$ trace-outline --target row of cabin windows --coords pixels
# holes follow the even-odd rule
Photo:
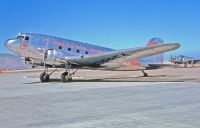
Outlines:
[[[78,53],[80,53],[80,50],[78,49],[75,51]],[[66,49],[69,51],[70,51],[73,49],[71,48]],[[62,46],[59,46],[59,49],[62,49]],[[88,51],[85,51],[85,54],[88,54]]]
[[[17,36],[17,39],[20,39],[29,41],[29,37],[27,36]],[[78,53],[80,53],[80,50],[78,49],[75,51]],[[60,46],[59,45],[59,49],[62,49],[64,47]],[[71,48],[68,48],[68,51],[71,51]],[[85,54],[88,54],[88,51],[85,51]]]

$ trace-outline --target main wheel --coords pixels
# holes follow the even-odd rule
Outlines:
[[[68,80],[70,83],[72,81],[72,77],[69,77]]]
[[[45,72],[44,72],[40,74],[40,81],[43,82],[48,82],[50,78],[49,76],[50,75]]]
[[[68,76],[68,72],[65,72],[61,74],[61,81],[64,83],[68,81],[69,80],[65,77]]]

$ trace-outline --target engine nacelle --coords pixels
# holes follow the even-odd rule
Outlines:
[[[66,63],[65,58],[62,52],[59,51],[54,49],[49,49],[45,51],[44,56],[44,61],[46,64],[53,65],[58,65],[58,66],[65,63],[65,61]]]

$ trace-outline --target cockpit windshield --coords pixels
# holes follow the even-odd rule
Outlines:
[[[29,41],[29,37],[27,36],[17,36],[16,38],[18,39],[25,40]]]

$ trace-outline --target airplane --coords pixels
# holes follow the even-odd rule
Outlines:
[[[170,56],[170,57],[169,61],[175,64],[184,64],[185,69],[189,63],[190,64],[191,64],[193,68],[194,66],[194,64],[199,64],[200,63],[200,59],[193,59],[192,57],[181,55],[177,56]]]
[[[40,75],[40,82],[47,82],[50,80],[50,76],[59,68],[63,68],[66,70],[61,75],[61,82],[71,82],[74,75],[80,68],[100,68],[102,64],[113,62],[117,61],[118,59],[131,60],[137,59],[162,53],[174,50],[180,47],[180,43],[173,43],[165,44],[154,46],[147,47],[133,48],[118,50],[113,49],[86,43],[76,41],[57,37],[42,34],[32,33],[19,33],[16,37],[6,40],[4,44],[6,48],[18,55],[24,57],[26,62],[31,61],[36,65],[43,66],[44,70]],[[56,69],[48,73],[48,68],[54,68]]]

